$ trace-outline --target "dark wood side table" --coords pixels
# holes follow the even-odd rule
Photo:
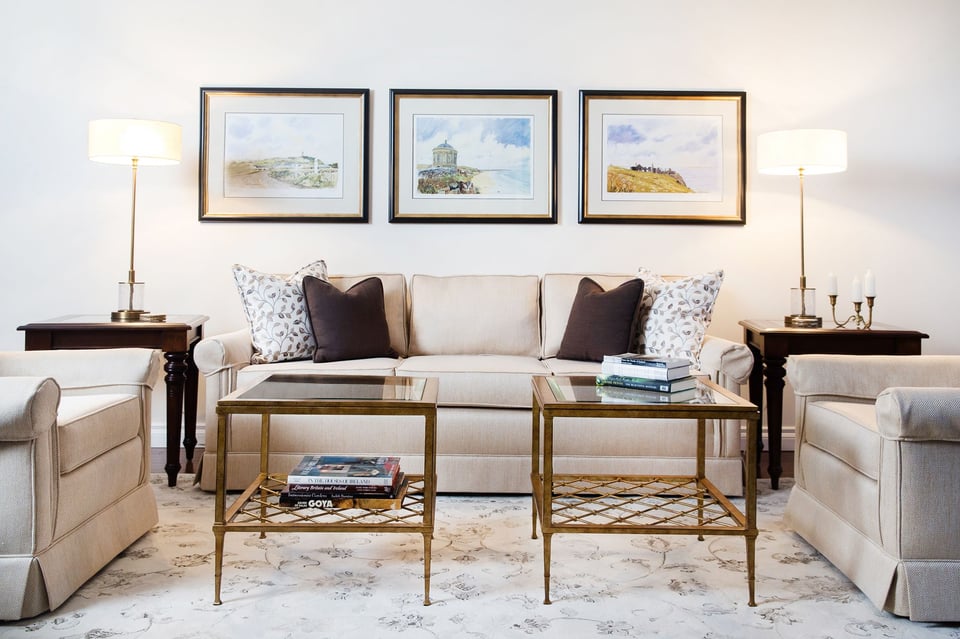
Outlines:
[[[781,474],[783,394],[786,358],[792,354],[921,355],[921,340],[930,337],[922,332],[877,324],[866,330],[827,328],[784,328],[782,320],[743,320],[738,323],[744,328],[744,342],[754,355],[754,363],[749,382],[750,401],[759,407],[763,415],[763,390],[766,389],[766,409],[769,446],[769,473],[772,488],[777,489]],[[758,428],[757,452],[762,449],[762,429]]]
[[[108,315],[69,315],[48,320],[24,325],[17,328],[25,333],[25,350],[39,350],[136,347],[162,349],[166,361],[164,368],[167,393],[166,456],[165,470],[168,476],[168,486],[175,486],[180,466],[180,442],[181,420],[184,427],[183,444],[188,465],[192,465],[192,459],[197,441],[196,432],[198,389],[198,371],[193,359],[193,350],[203,336],[203,324],[210,318],[202,315],[170,315],[165,322],[111,322]]]

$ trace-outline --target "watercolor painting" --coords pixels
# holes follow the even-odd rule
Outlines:
[[[340,175],[344,153],[343,118],[342,114],[312,113],[285,114],[269,113],[225,113],[224,165],[224,196],[231,197],[341,198],[343,193]]]
[[[717,115],[630,115],[606,114],[603,118],[603,164],[606,169],[605,197],[610,199],[635,198],[717,200],[721,199],[723,164],[722,118]]]
[[[532,134],[533,120],[532,116],[442,115],[415,115],[414,120],[415,188],[414,197],[422,198],[455,196],[493,198],[532,198]]]

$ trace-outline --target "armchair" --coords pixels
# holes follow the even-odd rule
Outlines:
[[[0,474],[3,478],[0,502],[0,620],[22,619],[56,608],[106,564],[159,521],[149,477],[150,390],[160,366],[159,350],[125,349],[0,352]]]
[[[960,621],[960,460],[960,356],[874,356],[808,355],[789,357],[786,370],[797,399],[797,443],[795,453],[795,481],[785,513],[785,521],[859,587],[878,608],[919,621]]]

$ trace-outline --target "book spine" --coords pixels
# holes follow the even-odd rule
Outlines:
[[[333,485],[364,486],[392,486],[395,481],[395,475],[370,476],[356,477],[334,476],[298,475],[288,475],[287,480],[287,484],[312,485],[322,486]]]
[[[315,497],[319,496],[323,497],[338,496],[348,497],[369,495],[374,496],[392,494],[394,486],[361,486],[333,485],[325,486],[306,484],[288,484],[288,492],[292,495],[308,497]]]
[[[619,375],[612,375],[597,378],[598,384],[618,386],[634,389],[667,393],[671,392],[672,388],[672,384],[666,381],[648,380]]]
[[[613,362],[603,362],[601,365],[601,373],[605,375],[615,375],[625,377],[635,377],[658,381],[667,381],[668,369],[655,367],[643,368],[630,364],[620,364]]]

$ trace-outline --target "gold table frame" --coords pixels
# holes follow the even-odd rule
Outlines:
[[[381,532],[422,534],[424,547],[424,606],[430,605],[431,544],[434,531],[436,499],[436,429],[438,380],[434,378],[384,377],[369,376],[297,375],[296,383],[347,383],[351,381],[366,384],[379,379],[385,388],[422,383],[423,389],[419,399],[392,398],[368,399],[291,397],[280,399],[255,396],[257,386],[283,374],[274,374],[251,387],[239,389],[219,400],[216,410],[218,418],[215,514],[213,529],[215,537],[215,590],[214,605],[220,605],[224,539],[226,532],[259,532],[262,539],[267,533],[296,532]],[[270,417],[276,414],[325,415],[369,415],[422,416],[424,420],[424,467],[422,475],[407,475],[408,487],[399,510],[362,508],[294,508],[279,505],[279,495],[286,485],[286,474],[271,473],[269,467]],[[237,414],[261,414],[260,473],[230,507],[226,508],[227,438],[231,416]]]
[[[696,534],[702,542],[704,534],[744,536],[746,543],[747,575],[750,606],[755,606],[755,545],[758,532],[756,525],[756,433],[759,417],[759,407],[703,378],[697,378],[700,392],[711,393],[719,403],[605,403],[598,397],[593,401],[576,400],[557,396],[550,384],[569,383],[594,386],[594,377],[533,376],[533,403],[531,473],[533,512],[533,539],[537,539],[537,523],[539,518],[544,550],[544,604],[550,604],[551,541],[553,533],[646,534]],[[555,417],[697,419],[697,455],[695,476],[590,475],[554,473],[554,422]],[[745,514],[740,512],[705,476],[705,419],[744,419],[747,423],[745,489]],[[541,452],[541,416],[543,425],[543,448]]]

